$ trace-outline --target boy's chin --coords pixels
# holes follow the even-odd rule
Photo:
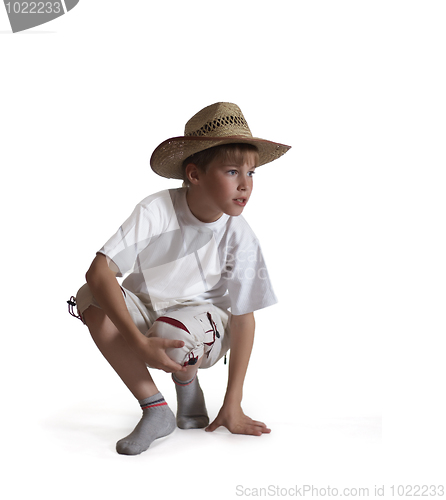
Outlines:
[[[244,209],[244,207],[234,207],[236,208],[232,208],[225,211],[225,214],[231,216],[236,217],[241,215]]]

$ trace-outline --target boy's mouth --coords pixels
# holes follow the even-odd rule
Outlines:
[[[247,202],[247,198],[238,198],[233,200],[237,205],[241,206],[245,206]]]

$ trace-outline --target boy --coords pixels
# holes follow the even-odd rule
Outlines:
[[[259,435],[270,432],[266,425],[245,416],[241,407],[243,385],[253,343],[255,325],[253,312],[276,302],[257,238],[241,215],[252,193],[254,169],[283,155],[291,147],[253,137],[240,109],[232,103],[217,103],[201,110],[186,124],[184,136],[169,139],[158,146],[151,156],[151,167],[160,176],[184,180],[183,187],[154,194],[139,203],[132,214],[96,255],[86,275],[86,283],[75,296],[78,312],[102,353],[141,405],[143,416],[132,433],[116,443],[118,454],[136,455],[146,450],[155,439],[168,435],[178,426],[183,429],[204,428],[210,432],[223,425],[232,433]],[[231,349],[227,389],[222,408],[210,426],[203,394],[197,376],[198,368],[209,368]],[[175,417],[151,377],[147,367],[160,369],[171,374],[176,387],[178,407]],[[116,278],[127,275],[121,287]]]

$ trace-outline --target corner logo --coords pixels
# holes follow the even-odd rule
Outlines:
[[[26,1],[18,0],[3,0],[9,19],[13,33],[26,30],[48,22],[63,15],[75,7],[79,2],[79,0]]]

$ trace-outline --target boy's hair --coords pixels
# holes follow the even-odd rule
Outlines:
[[[205,172],[212,162],[217,159],[224,159],[225,161],[234,162],[234,164],[241,164],[244,160],[245,153],[256,153],[256,166],[258,166],[259,160],[258,151],[257,147],[251,144],[239,143],[232,143],[213,147],[196,153],[185,159],[182,164],[183,184],[188,187],[190,183],[186,175],[186,166],[191,163],[197,166],[200,171]]]

